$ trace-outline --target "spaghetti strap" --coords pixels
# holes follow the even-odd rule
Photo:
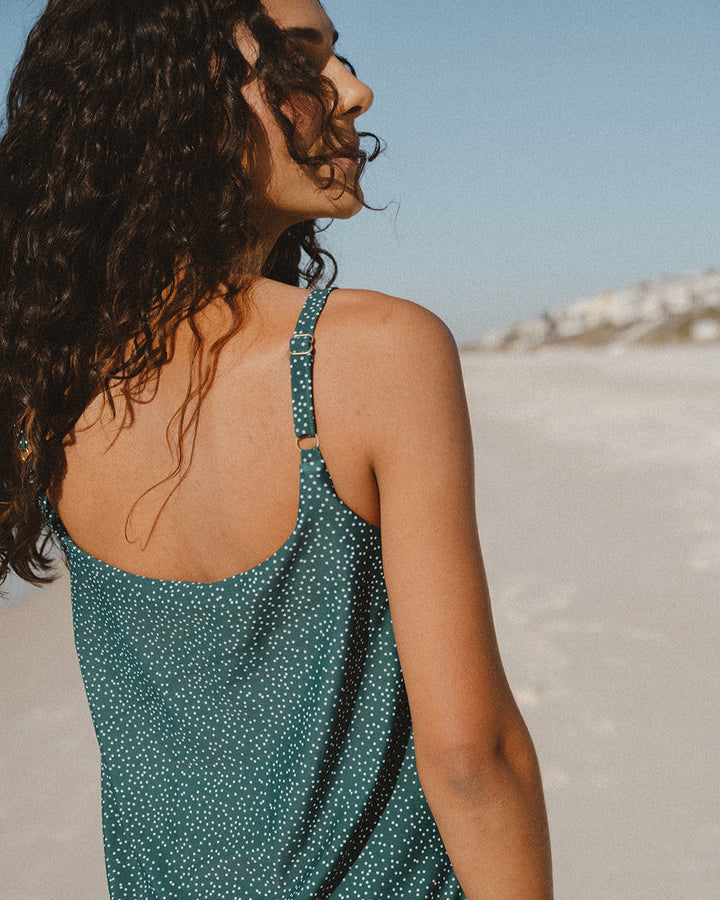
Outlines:
[[[293,414],[294,426],[298,449],[302,449],[298,443],[302,437],[315,437],[318,447],[314,410],[312,380],[312,370],[314,354],[314,332],[317,320],[332,289],[314,289],[307,298],[300,313],[294,332],[289,343]]]

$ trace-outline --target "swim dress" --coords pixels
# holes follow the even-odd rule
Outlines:
[[[335,491],[319,446],[300,449],[299,506],[295,528],[285,543],[261,564],[218,582],[204,583],[154,579],[127,573],[84,552],[72,540],[51,505],[43,499],[47,521],[64,549],[70,569],[75,642],[101,755],[102,811],[106,869],[111,900],[390,900],[457,900],[464,897],[418,779],[408,703],[395,643],[382,564],[380,531],[346,506]],[[327,290],[314,290],[304,304],[289,346],[295,436],[316,437],[312,385],[315,324],[328,296]]]

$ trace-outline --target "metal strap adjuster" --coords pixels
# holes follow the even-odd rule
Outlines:
[[[302,452],[303,449],[312,449],[319,448],[320,444],[317,434],[313,435],[301,435],[296,438],[296,442],[298,450]],[[300,446],[300,441],[309,438],[313,438],[315,441],[315,446],[311,447],[304,448]]]
[[[314,334],[310,333],[299,333],[297,334],[293,334],[290,340],[290,355],[295,355],[295,356],[312,354],[314,349]],[[309,347],[304,350],[293,350],[292,347],[293,341],[297,338],[309,338]]]

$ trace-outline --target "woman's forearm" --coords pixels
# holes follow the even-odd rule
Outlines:
[[[502,754],[498,754],[480,769],[467,771],[461,776],[449,777],[442,768],[428,770],[421,779],[422,786],[459,882],[468,900],[552,900],[553,894],[549,833],[539,770],[531,743],[520,759],[511,764]]]

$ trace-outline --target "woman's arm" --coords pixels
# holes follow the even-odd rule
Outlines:
[[[372,462],[379,488],[384,565],[394,631],[411,710],[419,779],[458,878],[468,900],[547,900],[552,897],[551,863],[547,822],[539,771],[532,742],[508,686],[497,647],[476,524],[472,438],[457,348],[450,332],[434,314],[406,301],[387,298],[378,302],[378,324],[374,341]]]

